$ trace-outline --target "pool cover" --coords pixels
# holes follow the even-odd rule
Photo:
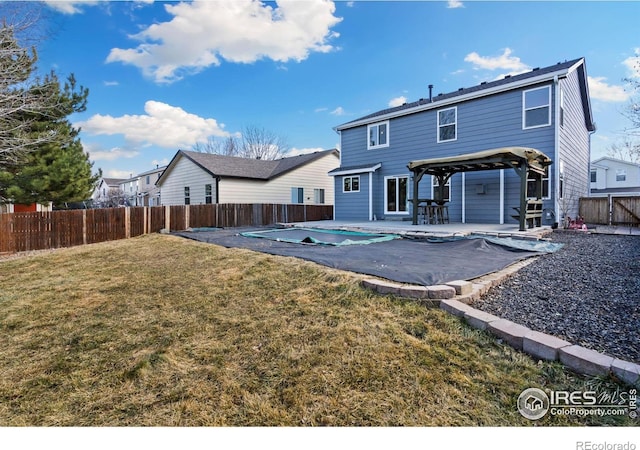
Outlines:
[[[386,234],[376,234],[351,231],[300,228],[283,228],[279,229],[261,230],[240,233],[240,235],[247,237],[262,238],[283,242],[340,246],[347,245],[365,245],[377,242],[381,242],[400,238],[400,235]]]
[[[559,249],[559,245],[523,248],[498,243],[502,238],[475,236],[471,239],[396,239],[372,243],[368,245],[305,245],[268,239],[258,239],[240,235],[241,231],[251,232],[256,230],[229,229],[207,232],[190,233],[180,232],[173,234],[230,248],[243,248],[270,254],[300,258],[337,269],[376,276],[397,282],[424,285],[440,284],[455,280],[470,280],[502,269],[520,260],[535,256],[539,256]]]

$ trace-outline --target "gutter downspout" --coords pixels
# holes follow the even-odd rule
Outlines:
[[[215,176],[216,186],[216,194],[215,203],[218,204],[219,204],[220,197],[219,196],[219,188],[220,176]]]
[[[504,223],[504,186],[505,188],[504,179],[504,169],[500,169],[499,175],[500,191],[500,195],[499,220],[499,224],[503,225]]]
[[[369,174],[369,221],[373,221],[373,172],[370,171]]]
[[[560,115],[560,91],[558,75],[555,75],[553,80],[554,84],[554,99],[555,103],[554,108],[555,121],[554,126],[554,155],[555,157],[553,161],[554,169],[554,190],[553,188],[554,196],[554,204],[555,220],[559,223],[561,218],[563,220],[565,219],[560,217],[560,182],[559,184],[560,176],[560,129],[559,117]]]
[[[461,192],[462,212],[461,210],[462,215],[461,219],[462,223],[466,223],[466,179],[465,172],[462,172],[461,174],[462,194]]]

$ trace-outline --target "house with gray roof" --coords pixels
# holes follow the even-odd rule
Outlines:
[[[428,95],[397,107],[383,109],[335,127],[341,141],[340,166],[331,172],[336,192],[334,214],[335,220],[414,220],[421,199],[445,203],[450,223],[521,224],[517,211],[532,198],[543,206],[542,225],[560,223],[564,215],[575,216],[579,197],[588,196],[590,184],[590,138],[595,129],[589,94],[585,60],[579,58],[442,94],[434,95],[430,84]],[[540,164],[533,170],[528,159],[510,160],[512,154],[535,155]]]
[[[99,181],[92,195],[93,204],[98,207],[117,206],[123,198],[120,184],[126,180],[119,178],[102,177]]]
[[[177,152],[156,183],[160,189],[161,205],[171,205],[225,203],[326,204],[333,205],[334,193],[333,179],[327,173],[339,166],[339,155],[336,149],[272,160],[262,160],[236,157],[181,150]]]

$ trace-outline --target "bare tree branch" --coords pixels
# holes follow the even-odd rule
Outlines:
[[[60,99],[58,95],[58,80],[53,74],[43,79],[33,77],[37,55],[35,48],[29,50],[22,47],[16,42],[14,26],[5,26],[0,29],[0,167],[18,164],[27,152],[35,150],[38,146],[51,140],[55,135],[51,133],[31,133],[31,127],[35,115],[56,117],[65,106],[59,103]]]
[[[194,151],[228,156],[240,156],[240,146],[236,138],[232,136],[230,136],[222,140],[209,136],[207,143],[197,143],[192,147]]]
[[[255,159],[270,160],[281,158],[289,149],[289,145],[284,137],[262,127],[254,125],[247,125],[243,130],[240,138],[230,136],[224,139],[217,139],[211,136],[206,143],[198,143],[192,146],[193,150],[198,152]]]
[[[625,161],[636,163],[640,163],[640,142],[628,135],[623,138],[618,142],[612,144],[609,148],[607,154],[611,157]]]
[[[262,127],[254,125],[249,125],[244,127],[241,140],[241,152],[244,157],[248,158],[270,160],[281,158],[289,150],[289,146],[285,138],[277,134]]]

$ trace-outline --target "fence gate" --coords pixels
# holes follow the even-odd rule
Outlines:
[[[579,205],[579,215],[582,216],[586,223],[596,224],[611,225],[640,226],[640,196],[615,197],[611,196],[607,197],[596,197],[580,198]]]
[[[640,197],[619,197],[621,198],[612,197],[613,202],[612,205],[611,221],[613,225],[640,226]]]

